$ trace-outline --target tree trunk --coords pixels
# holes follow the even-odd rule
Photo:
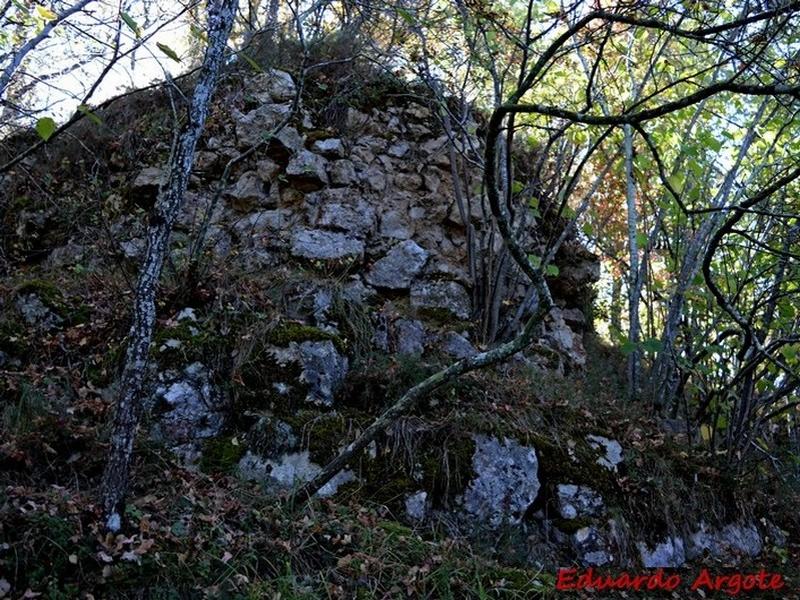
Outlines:
[[[610,302],[610,331],[611,335],[614,340],[622,333],[622,322],[621,318],[622,310],[622,280],[618,277],[613,277]]]
[[[662,348],[657,357],[653,368],[651,380],[651,393],[654,405],[657,409],[661,409],[674,400],[679,379],[676,375],[676,355],[675,344],[683,311],[685,296],[700,267],[701,257],[712,234],[721,221],[724,212],[721,210],[708,214],[687,246],[678,276],[675,289],[670,299],[661,338]],[[762,120],[767,103],[762,102],[740,146],[736,162],[728,172],[718,193],[711,206],[721,209],[726,207],[740,166],[755,138],[756,127]]]
[[[633,179],[633,133],[631,125],[625,125],[624,130],[625,163],[627,215],[629,254],[629,329],[628,342],[633,347],[628,356],[627,371],[628,399],[635,399],[638,395],[640,352],[638,345],[640,340],[639,307],[639,302],[641,286],[639,262],[639,252],[637,234],[638,221],[635,183]]]
[[[120,528],[128,484],[130,464],[140,411],[141,397],[156,314],[155,299],[162,268],[169,249],[169,240],[173,224],[181,208],[194,159],[195,147],[202,132],[219,72],[223,64],[224,54],[236,10],[237,0],[214,0],[208,6],[208,44],[188,114],[188,120],[178,139],[170,160],[168,180],[159,192],[159,196],[150,216],[147,237],[147,246],[138,281],[125,364],[119,385],[109,456],[102,483],[101,493],[107,528],[115,532]]]

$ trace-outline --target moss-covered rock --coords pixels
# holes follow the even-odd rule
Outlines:
[[[319,341],[323,341],[328,340],[333,342],[339,352],[343,353],[347,350],[342,340],[335,334],[328,332],[316,327],[300,323],[292,322],[285,322],[276,326],[266,333],[265,342],[282,347],[288,347],[292,342]]]
[[[200,462],[200,466],[203,471],[209,473],[231,473],[245,452],[244,447],[235,436],[224,436],[226,437],[212,438],[204,441],[202,445],[202,453]]]

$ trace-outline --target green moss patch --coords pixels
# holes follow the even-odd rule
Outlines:
[[[245,452],[244,446],[233,436],[227,436],[205,440],[202,446],[202,456],[200,464],[201,469],[207,473],[228,473],[232,472]]]

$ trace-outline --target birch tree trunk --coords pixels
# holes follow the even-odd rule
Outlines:
[[[156,315],[155,302],[158,284],[169,245],[171,230],[182,206],[198,140],[202,132],[219,72],[223,64],[225,50],[237,7],[237,0],[210,0],[208,7],[208,43],[189,110],[187,122],[179,136],[170,160],[168,179],[161,189],[156,203],[150,215],[147,236],[147,245],[138,280],[125,363],[119,384],[108,462],[103,477],[101,493],[107,528],[112,531],[118,531],[121,525],[135,435],[138,425],[142,391]]]

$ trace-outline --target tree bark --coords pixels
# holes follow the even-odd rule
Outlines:
[[[141,398],[156,314],[155,302],[159,279],[169,248],[169,240],[172,228],[182,206],[193,162],[196,145],[202,132],[220,69],[223,64],[224,54],[237,6],[237,0],[213,0],[208,6],[208,44],[188,114],[188,121],[179,136],[170,161],[168,179],[159,192],[159,196],[150,216],[147,237],[147,246],[137,285],[125,364],[120,380],[111,438],[111,446],[102,484],[101,493],[107,528],[112,531],[120,530],[129,479],[130,465],[139,418]]]

